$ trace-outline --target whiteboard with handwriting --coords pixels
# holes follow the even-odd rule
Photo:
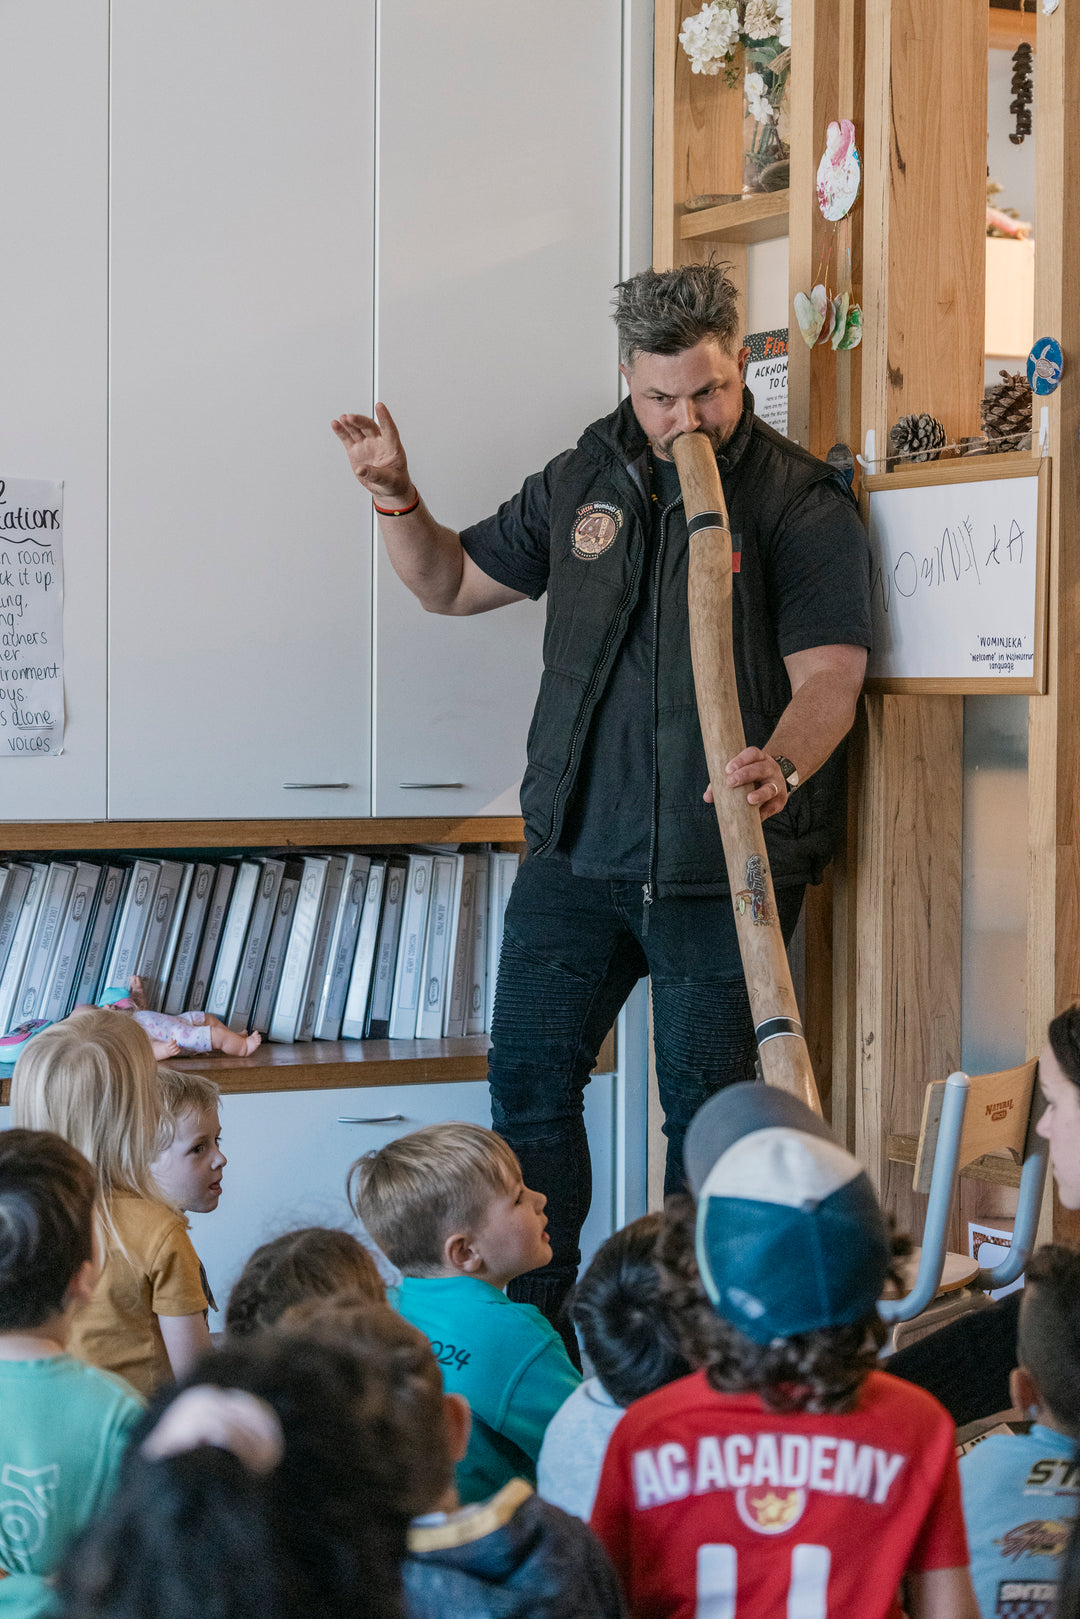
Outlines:
[[[999,455],[916,467],[863,479],[862,500],[870,536],[872,637],[866,681],[873,689],[906,692],[1044,692],[1049,461],[1018,455]]]

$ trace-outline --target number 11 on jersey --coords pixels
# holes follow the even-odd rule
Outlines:
[[[737,1575],[737,1549],[729,1544],[707,1544],[699,1547],[697,1555],[697,1586],[696,1619],[736,1619]],[[827,1619],[827,1595],[831,1556],[828,1547],[800,1543],[792,1548],[787,1604],[787,1619]]]

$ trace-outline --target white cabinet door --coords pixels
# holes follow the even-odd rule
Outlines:
[[[290,1229],[311,1224],[358,1229],[346,1199],[346,1179],[350,1166],[362,1154],[423,1125],[453,1118],[490,1126],[489,1092],[485,1081],[443,1084],[229,1095],[221,1101],[222,1148],[228,1159],[219,1209],[210,1215],[190,1215],[192,1240],[204,1264],[219,1307],[220,1319],[210,1318],[213,1330],[223,1327],[228,1294],[244,1263],[258,1245]],[[341,1119],[380,1121],[344,1124]]]
[[[155,818],[367,815],[370,811],[370,520],[328,422],[371,390],[375,0],[188,0],[182,5],[112,0],[110,616],[110,816]]]
[[[0,731],[0,820],[100,819],[105,813],[106,508],[109,0],[8,0],[0,8],[0,60],[3,64],[3,248],[0,252],[0,477],[64,481],[64,676],[66,723],[63,754],[53,757],[13,756]],[[10,670],[26,653],[0,638],[0,667]],[[17,558],[0,530],[0,575],[17,568]],[[0,637],[18,629],[18,606],[12,605],[13,624],[0,620]],[[19,595],[17,572],[0,596]]]
[[[417,485],[437,518],[457,528],[490,514],[552,456],[575,443],[584,427],[617,404],[617,355],[609,302],[619,267],[621,0],[547,0],[541,5],[507,5],[504,0],[395,0],[381,11],[377,394],[396,416]],[[466,621],[425,615],[376,549],[375,814],[384,815],[476,813],[514,787],[524,768],[525,735],[539,679],[543,604],[523,603]]]
[[[350,1166],[360,1155],[420,1126],[453,1119],[491,1126],[487,1081],[423,1085],[230,1095],[221,1101],[222,1147],[228,1159],[219,1209],[210,1215],[190,1215],[192,1240],[206,1268],[221,1313],[210,1321],[215,1331],[223,1326],[228,1293],[244,1263],[257,1246],[282,1232],[309,1224],[359,1229],[346,1200],[346,1179]],[[613,1228],[613,1144],[615,1079],[599,1075],[586,1091],[586,1122],[592,1146],[594,1178],[593,1207],[581,1241],[586,1260]]]

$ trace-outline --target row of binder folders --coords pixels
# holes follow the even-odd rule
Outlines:
[[[37,1020],[56,1022],[80,1004],[99,1004],[109,990],[126,990],[138,976],[149,1008],[171,1014],[204,1010],[238,1031],[257,1031],[272,1041],[456,1037],[487,1033],[490,1024],[505,908],[519,859],[515,852],[432,847],[396,852],[364,850],[274,853],[196,860],[127,856],[0,863],[0,1034]]]

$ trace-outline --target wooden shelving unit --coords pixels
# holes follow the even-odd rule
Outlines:
[[[342,1041],[314,1041],[296,1045],[265,1043],[250,1057],[230,1057],[216,1053],[210,1058],[186,1058],[169,1065],[210,1074],[226,1093],[321,1089],[481,1080],[486,1078],[489,1041],[487,1034],[457,1039]]]
[[[783,237],[788,234],[788,190],[769,193],[753,194],[736,201],[694,211],[685,211],[679,216],[678,233],[681,242],[706,241],[750,244]]]
[[[523,844],[523,823],[518,816],[461,818],[124,822],[119,821],[0,823],[0,854],[137,851],[228,851],[249,848],[309,848],[489,842],[511,847]],[[487,1074],[488,1035],[460,1039],[311,1042],[289,1045],[266,1042],[249,1058],[235,1058],[216,1053],[208,1057],[182,1059],[175,1065],[209,1073],[226,1093],[283,1090],[301,1090],[482,1080]],[[606,1043],[600,1062],[601,1072],[614,1067],[613,1047]],[[10,1081],[0,1083],[0,1102],[7,1102]]]
[[[520,817],[483,816],[468,818],[407,818],[203,821],[115,821],[0,823],[0,853],[53,850],[92,851],[263,848],[306,848],[378,845],[491,842],[513,846],[523,843],[523,824]]]

